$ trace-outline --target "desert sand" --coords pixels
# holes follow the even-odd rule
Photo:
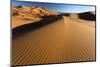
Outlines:
[[[26,27],[28,23],[29,25],[31,21],[31,25],[38,25],[36,26],[40,28],[35,28],[31,26],[31,29],[30,31],[30,27],[26,28],[24,30],[27,29],[28,31],[19,36],[18,34],[17,37],[13,38],[12,43],[12,59],[13,65],[22,65],[39,64],[47,64],[56,63],[71,62],[88,61],[94,61],[96,60],[95,51],[96,47],[95,46],[95,25],[96,21],[94,20],[87,20],[81,19],[79,18],[79,14],[70,14],[69,16],[65,16],[59,15],[56,16],[54,15],[50,17],[48,16],[45,18],[41,18],[43,19],[36,22],[32,21],[32,20],[30,21],[23,24],[26,21],[21,20],[13,20],[14,26],[12,26],[14,32],[14,28],[18,27],[19,30],[20,28],[20,31],[23,27],[21,28],[20,26],[24,25],[26,24]],[[13,33],[13,37],[15,34],[15,33],[17,34],[21,33],[17,31],[18,32]],[[45,25],[39,25],[38,22]],[[21,22],[23,23],[20,25],[18,25],[21,23]],[[17,24],[20,21],[20,22],[17,26]],[[50,24],[47,24],[48,23]]]
[[[27,24],[32,23],[38,21],[39,21],[43,18],[40,17],[45,16],[56,15],[60,14],[59,13],[49,10],[46,8],[35,6],[37,7],[30,7],[22,6],[18,7],[14,5],[13,7],[12,5],[12,28],[14,28]]]

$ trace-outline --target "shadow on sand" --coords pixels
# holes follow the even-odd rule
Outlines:
[[[53,23],[58,20],[63,18],[62,17],[61,15],[56,15],[58,16],[48,16],[42,17],[43,19],[37,22],[23,25],[15,28],[12,30],[12,38],[14,38],[14,39],[21,36],[22,35],[27,33],[31,31],[33,31],[37,29],[47,25]]]
[[[91,21],[96,21],[96,15],[91,14],[93,13],[87,12],[85,13],[80,13],[79,16],[80,19]]]

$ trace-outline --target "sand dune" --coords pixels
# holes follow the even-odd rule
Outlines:
[[[42,19],[41,17],[46,16],[54,15],[58,15],[59,13],[53,11],[46,8],[40,7],[39,6],[33,7],[19,6],[14,6],[16,5],[12,6],[12,28],[15,28],[22,25],[32,23],[38,21]]]
[[[79,14],[79,18],[84,20],[91,21],[95,21],[96,19],[96,17],[93,13],[89,12],[84,12],[86,13],[81,13]]]
[[[96,24],[95,18],[91,20],[89,19],[88,21],[88,18],[89,18],[96,15],[95,14],[91,15],[93,13],[87,12],[85,13],[77,13],[79,14],[74,13],[67,15],[62,14],[60,15],[56,14],[56,13],[52,15],[51,13],[49,16],[49,14],[43,17],[42,18],[38,17],[33,20],[34,19],[28,20],[24,20],[21,18],[20,20],[18,15],[12,17],[13,19],[13,31],[18,30],[20,30],[14,33],[13,32],[13,36],[16,34],[21,34],[20,33],[22,29],[22,31],[29,30],[20,35],[21,36],[17,35],[17,37],[12,39],[12,59],[13,65],[21,65],[38,64],[45,64],[58,63],[69,62],[86,61],[94,61],[96,60],[95,51],[95,22]],[[28,12],[30,9],[26,7],[24,7],[25,11],[27,8]],[[83,18],[87,15],[91,16],[90,17],[87,18]],[[30,16],[25,14],[27,13],[24,13],[28,18]],[[38,13],[37,9],[33,11],[33,12],[35,11]],[[44,10],[42,11],[46,13],[49,11],[45,12]],[[23,27],[18,27],[20,26],[25,26]],[[82,16],[80,19],[80,15]],[[38,9],[41,10],[39,7]],[[33,7],[36,8],[38,7]],[[53,16],[50,16],[51,15]],[[19,28],[16,28],[17,27]]]

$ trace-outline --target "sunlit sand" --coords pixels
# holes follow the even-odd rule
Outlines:
[[[91,21],[80,19],[78,16],[78,14],[72,14],[69,16],[56,16],[56,19],[54,19],[51,20],[49,16],[49,18],[45,18],[48,20],[43,20],[42,22],[48,23],[48,21],[53,21],[53,22],[51,23],[36,29],[30,31],[15,38],[13,38],[12,42],[12,59],[13,65],[20,65],[37,64],[43,64],[56,63],[69,62],[86,61],[93,61],[97,60],[95,58],[95,23],[96,23],[95,21]],[[26,24],[26,25],[32,23],[34,24],[36,22],[32,20],[26,20],[18,19],[18,16],[17,18],[13,18],[12,25],[13,30],[14,28],[19,27]],[[53,15],[52,18],[54,17],[55,18],[55,15]],[[39,21],[40,22],[42,21],[38,19],[37,20]],[[56,20],[54,21],[53,20]],[[14,34],[13,35],[14,37]]]

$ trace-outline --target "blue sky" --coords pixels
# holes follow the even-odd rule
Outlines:
[[[46,7],[50,9],[58,12],[67,13],[77,13],[91,11],[95,11],[95,6],[90,6],[80,5],[66,4],[58,4],[50,3],[36,2],[23,2],[12,0],[12,4],[13,3],[18,6],[37,6]]]

